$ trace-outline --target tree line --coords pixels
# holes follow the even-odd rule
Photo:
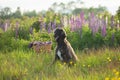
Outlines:
[[[58,3],[56,2],[51,5],[47,11],[43,10],[39,12],[36,12],[36,10],[28,11],[22,13],[20,7],[17,7],[16,11],[12,12],[11,8],[9,7],[0,8],[0,18],[3,19],[18,18],[22,18],[23,16],[34,17],[41,15],[41,14],[44,15],[49,11],[53,12],[54,13],[59,13],[65,15],[70,15],[68,14],[74,15],[81,14],[79,13],[83,11],[85,15],[89,15],[89,13],[94,12],[96,14],[100,14],[104,12],[107,13],[109,13],[106,7],[98,5],[100,6],[96,8],[92,7],[88,8],[84,8],[84,4],[81,0],[77,0],[75,1],[71,1],[67,3],[62,3],[64,2]],[[120,10],[120,6],[119,9],[116,11],[118,16],[119,16]]]

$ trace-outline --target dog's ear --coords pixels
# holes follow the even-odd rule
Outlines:
[[[62,29],[61,28],[57,28],[54,32],[54,35],[56,42],[58,39],[63,40],[64,40],[66,36],[66,32]]]

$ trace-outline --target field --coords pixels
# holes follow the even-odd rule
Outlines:
[[[79,63],[78,61],[75,66],[71,67],[68,67],[65,63],[63,64],[58,61],[57,63],[51,66],[49,65],[53,59],[54,57],[54,51],[53,51],[50,53],[43,53],[38,55],[32,51],[29,51],[15,50],[11,52],[7,52],[6,54],[0,53],[0,80],[119,80],[120,78],[120,50],[119,48],[115,49],[104,48],[97,50],[79,51],[75,51],[79,59]]]
[[[13,12],[9,11],[9,7],[0,10],[0,44],[0,80],[120,80],[120,20],[119,16],[120,10],[118,10],[117,14],[113,15],[112,15],[104,9],[104,7],[98,8],[83,9],[83,12],[81,8],[79,13],[79,9],[75,15],[73,12],[69,14],[61,13],[57,13],[53,10],[49,10],[43,13],[36,13],[36,16],[34,10],[33,12],[29,12],[29,11],[21,15],[20,8],[18,7],[17,11],[12,13]],[[74,66],[70,67],[67,66],[66,63],[57,62],[53,65],[50,65],[54,59],[56,42],[53,36],[53,31],[57,28],[62,28],[66,31],[67,37],[67,39],[71,44],[79,60]],[[51,50],[53,50],[49,53],[44,53],[41,49],[41,53],[37,54],[34,50],[29,48],[28,46],[31,42],[35,42],[33,41],[39,41],[43,42],[50,41],[52,42],[52,46]],[[101,12],[101,8],[103,8],[103,9]]]

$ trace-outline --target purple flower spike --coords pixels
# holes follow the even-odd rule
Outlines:
[[[111,16],[111,26],[112,30],[114,26],[115,21],[114,23],[114,16]]]
[[[104,20],[102,23],[103,24],[102,31],[102,36],[105,37],[106,35],[106,24]]]
[[[51,22],[49,22],[47,29],[48,29],[48,33],[52,32],[51,31]]]
[[[46,29],[46,23],[45,22],[43,23],[44,29]]]
[[[70,19],[70,27],[71,31],[74,31],[75,29],[75,21],[73,17]]]
[[[74,30],[82,29],[82,22],[80,17],[77,17],[75,22],[76,26],[76,29]]]
[[[113,32],[111,39],[112,39],[112,42],[114,42],[114,41],[115,36]]]
[[[48,27],[48,33],[51,33],[51,29],[52,28]]]
[[[55,21],[50,25],[52,26],[52,30],[54,30],[56,27],[56,21]]]
[[[16,25],[15,34],[16,40],[18,38],[18,34],[19,28],[19,22],[17,20]]]
[[[8,27],[8,23],[6,22],[4,26],[4,31],[6,32]]]
[[[81,12],[80,15],[82,25],[83,25],[85,21],[84,16],[84,12]]]

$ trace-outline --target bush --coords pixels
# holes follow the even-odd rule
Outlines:
[[[65,29],[67,33],[68,42],[69,40],[71,44],[74,49],[77,49],[82,50],[86,48],[90,48],[89,49],[93,48],[97,49],[103,47],[103,46],[110,47],[118,47],[120,44],[120,31],[117,31],[108,29],[107,31],[107,35],[104,37],[102,36],[100,32],[99,32],[94,35],[93,35],[89,29],[87,27],[88,26],[83,27],[82,32],[82,34],[80,34],[80,31],[77,31],[71,32],[70,29],[66,28],[68,29]]]
[[[29,40],[30,38],[30,34],[29,36],[30,33],[28,28],[24,27],[20,27],[18,33],[18,38],[20,39]]]
[[[81,32],[79,28],[77,31],[72,32],[69,27],[64,27],[65,30],[67,34],[67,38],[68,40],[71,44],[74,49],[78,50],[82,50],[86,48],[90,48],[89,49],[93,48],[97,49],[104,46],[111,47],[118,47],[120,44],[120,30],[111,29],[107,29],[107,35],[103,37],[104,36],[102,36],[100,31],[93,35],[91,31],[88,26],[83,26]],[[21,27],[20,27],[18,32],[18,36],[16,40],[15,35],[15,31],[9,29],[8,31],[4,32],[3,33],[1,29],[0,32],[0,51],[11,51],[15,49],[20,49],[27,50],[28,46],[29,43],[35,41],[41,41],[43,42],[48,41],[52,41],[52,49],[54,49],[56,45],[56,41],[55,41],[53,36],[53,32],[51,33],[49,33],[45,30],[44,30],[37,32],[33,30],[33,34],[30,34],[29,31],[29,27],[26,27],[25,25]]]
[[[27,47],[28,43],[30,42],[23,39],[15,39],[14,32],[11,30],[7,30],[9,31],[5,32],[1,35],[0,44],[0,51],[5,51],[3,52],[9,51],[13,51],[15,49],[24,49],[22,50],[27,49]]]
[[[11,46],[12,48],[11,43],[11,39],[13,36],[12,31],[8,31],[4,33],[3,33],[0,38],[0,50],[5,50],[3,51],[9,50],[7,51],[11,50]]]

